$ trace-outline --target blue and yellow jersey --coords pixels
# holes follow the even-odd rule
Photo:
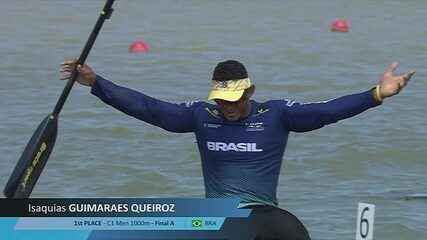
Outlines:
[[[97,75],[97,80],[90,91],[103,101],[126,114],[169,131],[178,133],[193,132],[196,137],[202,163],[206,198],[241,198],[241,207],[251,205],[278,205],[276,194],[280,169],[289,133],[293,132],[305,132],[314,130],[343,119],[351,117],[379,104],[374,98],[372,90],[356,94],[348,95],[325,102],[302,104],[292,100],[273,100],[261,103],[251,100],[252,110],[249,116],[234,122],[227,121],[222,115],[217,106],[206,102],[191,102],[178,104],[162,101],[133,90],[119,86]]]

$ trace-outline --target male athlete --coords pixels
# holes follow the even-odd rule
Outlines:
[[[172,132],[194,132],[201,158],[206,198],[241,198],[240,208],[253,208],[252,213],[264,214],[267,218],[256,239],[275,239],[300,240],[310,239],[309,233],[297,217],[278,207],[276,193],[280,169],[289,133],[311,131],[332,123],[354,116],[370,108],[380,105],[385,98],[398,94],[414,74],[414,70],[398,76],[392,75],[398,63],[391,64],[387,72],[385,72],[377,86],[364,92],[340,97],[326,102],[302,104],[292,100],[273,100],[261,103],[250,99],[254,93],[255,89],[243,64],[233,59],[217,64],[213,74],[208,100],[214,100],[216,105],[205,102],[192,102],[177,104],[161,101],[138,92],[115,84],[98,75],[87,65],[77,65],[78,76],[77,81],[81,84],[91,87],[91,93],[98,97],[107,104],[129,115],[151,124]],[[76,58],[61,62],[62,80],[67,80],[71,72],[76,66]]]

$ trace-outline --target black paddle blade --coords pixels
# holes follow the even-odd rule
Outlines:
[[[8,198],[28,198],[30,195],[52,151],[57,135],[58,123],[57,116],[52,115],[48,115],[40,124],[27,145],[7,183],[4,189],[4,195]]]

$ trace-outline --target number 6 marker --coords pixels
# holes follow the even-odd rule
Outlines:
[[[357,226],[356,229],[356,240],[372,240],[373,238],[374,222],[375,209],[375,205],[363,203],[359,203],[358,206]]]

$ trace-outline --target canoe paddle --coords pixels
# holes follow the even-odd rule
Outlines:
[[[32,191],[51,153],[54,146],[57,134],[58,124],[58,116],[66,100],[77,77],[78,73],[76,69],[74,69],[52,113],[45,117],[36,130],[25,148],[10,177],[4,189],[4,195],[8,198],[28,198]],[[78,60],[77,64],[84,64],[87,57],[106,18],[109,19],[113,11],[112,6],[114,0],[108,0],[105,5]]]

